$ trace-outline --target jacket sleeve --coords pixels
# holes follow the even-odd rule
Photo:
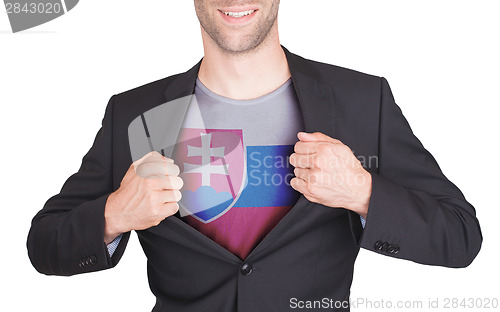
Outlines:
[[[434,158],[414,135],[400,109],[396,104],[387,81],[381,77],[381,92],[379,138],[378,170],[372,173],[372,192],[364,230],[360,230],[359,221],[354,226],[360,247],[393,257],[410,260],[418,263],[451,267],[466,267],[472,262],[481,248],[482,236],[474,207],[468,203],[459,189],[445,177]],[[351,225],[355,218],[351,215]]]
[[[113,192],[112,163],[112,134],[113,96],[107,105],[102,125],[95,138],[93,145],[84,157],[78,172],[69,177],[64,184],[59,194],[48,199],[43,208],[33,218],[27,241],[28,255],[34,267],[41,273],[49,275],[70,275],[106,269],[115,266],[121,257],[130,233],[126,233],[122,238],[117,249],[111,259],[104,241],[104,209],[109,194]]]

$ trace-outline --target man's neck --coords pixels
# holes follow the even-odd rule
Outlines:
[[[242,100],[253,99],[271,92],[278,88],[290,78],[290,73],[285,53],[282,49],[277,36],[271,36],[266,40],[257,48],[247,53],[241,54],[235,54],[226,52],[209,39],[204,40],[205,55],[202,62],[198,75],[203,84],[215,93],[228,98]]]

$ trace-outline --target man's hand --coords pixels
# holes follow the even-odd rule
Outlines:
[[[183,184],[182,178],[178,177],[180,171],[178,166],[174,164],[173,160],[160,155],[157,151],[153,151],[144,156],[131,165],[121,182],[119,189],[112,193],[108,198],[105,209],[105,225],[104,240],[107,245],[120,234],[133,230],[143,230],[158,225],[161,221],[177,212],[179,207],[177,202],[181,199],[181,192],[179,191]]]
[[[310,201],[332,207],[342,207],[354,211],[366,219],[371,192],[371,174],[365,170],[350,149],[340,141],[318,132],[310,133],[298,132],[299,141],[295,144],[294,152],[290,157],[290,163],[295,167],[294,171],[295,177],[290,182],[292,187],[306,197]]]

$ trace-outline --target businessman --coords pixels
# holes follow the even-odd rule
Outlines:
[[[120,261],[132,230],[136,231],[148,261],[148,276],[151,289],[157,299],[153,311],[289,311],[297,308],[297,302],[318,303],[311,308],[347,311],[354,263],[360,247],[388,256],[424,264],[457,267],[467,267],[479,252],[482,240],[481,231],[473,206],[467,202],[458,188],[444,176],[435,160],[414,135],[394,100],[388,82],[383,78],[305,59],[292,53],[280,44],[277,21],[279,0],[224,1],[194,0],[195,8],[200,22],[205,56],[188,71],[112,96],[107,106],[101,127],[79,170],[66,181],[60,193],[50,198],[33,220],[27,243],[30,260],[39,272],[51,275],[71,275],[112,268]]]

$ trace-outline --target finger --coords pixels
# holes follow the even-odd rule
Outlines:
[[[144,155],[139,159],[132,163],[136,166],[138,166],[147,160],[147,159],[154,158],[161,159],[157,156],[163,157],[156,151],[152,151]]]
[[[180,191],[178,190],[168,190],[170,191],[165,191],[161,192],[160,197],[161,202],[163,203],[174,202],[178,202],[182,197],[182,195]]]
[[[312,141],[319,142],[325,142],[338,143],[342,143],[339,139],[335,139],[320,132],[309,133],[303,132],[299,132],[297,136],[298,136],[299,140],[303,141],[314,142]]]
[[[314,160],[316,156],[314,155],[306,155],[302,154],[292,153],[289,158],[290,164],[295,167],[298,168],[313,168],[314,166]]]
[[[167,163],[165,167],[166,169],[166,175],[171,176],[178,176],[180,173],[180,169],[176,164],[172,163]]]
[[[166,202],[163,205],[164,210],[165,208],[165,216],[168,217],[174,215],[179,209],[179,204],[176,202]]]
[[[294,148],[294,152],[300,154],[312,154],[317,152],[318,148],[318,144],[321,144],[317,142],[311,142],[299,141],[295,143]]]
[[[294,175],[299,178],[305,181],[309,181],[308,180],[310,169],[306,169],[297,167],[294,170]]]
[[[151,162],[147,162],[145,163],[141,163],[136,169],[136,174],[141,177],[144,178],[161,178],[167,176],[167,168],[164,164],[157,162],[155,163]]]
[[[129,167],[125,175],[124,180],[126,181],[132,178],[133,178],[134,174],[133,173],[137,174],[137,169],[142,163],[146,162],[147,159],[151,157],[155,157],[155,153],[159,155],[159,153],[155,151],[152,151],[144,155],[139,159],[133,162]]]
[[[314,185],[321,184],[322,181],[323,183],[323,177],[319,172],[312,169],[296,168],[295,167],[294,172],[295,176],[306,182],[310,185]]]
[[[178,176],[166,176],[164,180],[163,178],[161,181],[161,186],[160,190],[180,190],[184,184],[183,179]]]
[[[166,157],[155,151],[151,152],[150,152],[148,157],[144,158],[140,164],[138,165],[142,164],[154,162],[173,163],[174,163],[174,160]]]
[[[171,163],[174,163],[174,160],[170,158],[165,158],[165,160]]]
[[[161,178],[167,176],[179,176],[180,170],[178,166],[172,163],[163,161],[161,162],[145,162],[139,165],[136,169],[136,174],[143,178]]]
[[[294,177],[296,178],[291,179],[290,184],[294,189],[304,195],[305,198],[312,202],[318,202],[318,200],[316,197],[312,196],[308,190],[308,183],[302,179],[298,178]]]
[[[321,153],[326,148],[330,148],[332,147],[337,148],[345,145],[339,141],[337,142],[314,141],[299,141],[295,143],[294,147],[294,151],[299,154],[312,154]]]
[[[290,180],[290,185],[297,191],[309,197],[311,197],[311,196],[308,190],[308,183],[302,179],[295,177]]]
[[[174,163],[174,160],[166,157],[162,155],[156,151],[151,151],[145,155],[141,158],[137,160],[133,163],[135,167],[139,166],[142,164],[154,162]]]

